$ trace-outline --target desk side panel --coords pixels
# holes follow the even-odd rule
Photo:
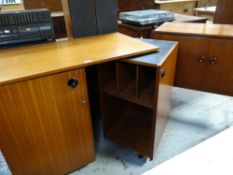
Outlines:
[[[162,135],[163,135],[165,127],[166,127],[169,115],[171,103],[172,90],[173,88],[175,74],[175,70],[177,57],[178,45],[177,44],[175,48],[174,49],[164,62],[159,69],[157,69],[156,85],[157,89],[156,88],[157,94],[157,98],[154,99],[157,100],[155,104],[154,117],[155,115],[154,120],[153,122],[155,126],[153,127],[155,130],[154,141],[154,145],[153,149],[154,155],[150,156],[153,158],[153,156],[154,156],[159,143]]]

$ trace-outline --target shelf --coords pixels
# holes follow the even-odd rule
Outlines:
[[[102,82],[103,92],[108,94],[109,95],[117,97],[126,101],[146,107],[152,109],[154,108],[155,86],[155,68],[153,68],[126,63],[117,63],[115,67],[113,64],[107,65],[102,66],[102,72],[101,76],[102,75],[101,79],[105,80],[100,82]],[[118,72],[116,74],[112,72]],[[116,68],[116,71],[115,70],[114,68]]]
[[[131,80],[133,81],[130,81],[124,89],[122,89],[121,93],[120,91],[118,97],[125,99],[129,99],[128,100],[135,103],[137,101],[136,94],[136,80]]]
[[[149,156],[150,151],[151,140],[152,134],[151,136],[152,130],[152,122],[153,110],[146,108],[142,107],[138,105],[127,103],[127,108],[124,108],[125,102],[119,101],[120,106],[119,107],[124,110],[119,110],[120,112],[115,111],[111,113],[111,118],[115,118],[119,119],[117,120],[112,124],[110,128],[105,134],[106,137],[119,143],[125,146],[133,149],[139,153],[143,154],[144,155]]]
[[[136,98],[134,91],[131,91],[133,82],[132,84],[131,82],[128,87],[124,89],[124,91],[119,94],[121,95],[117,95],[116,90],[116,86],[115,88],[114,83],[112,83],[102,91],[108,95],[119,98],[126,101],[143,106],[148,108],[153,109],[153,101],[152,90],[154,86],[153,87],[153,83],[146,89],[145,90],[139,98]]]
[[[144,104],[144,106],[146,106],[150,108],[154,108],[154,100],[155,82],[151,82],[144,90],[138,98],[138,103],[140,104]]]
[[[103,92],[107,93],[109,95],[113,96],[117,96],[117,93],[116,84],[113,80],[110,84],[109,82],[109,86],[108,84],[104,89]]]

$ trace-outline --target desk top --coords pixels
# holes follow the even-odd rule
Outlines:
[[[230,128],[211,138],[190,149],[183,153],[175,157],[147,172],[142,175],[176,175],[174,174],[183,175],[196,175],[200,174],[207,175],[218,175],[222,174],[227,175],[232,175],[233,173],[232,165],[233,159],[233,142],[232,138],[233,134],[233,127]]]
[[[223,38],[233,38],[233,26],[231,25],[214,24],[210,24],[192,23],[165,23],[159,27],[155,30],[157,34],[158,33],[163,33],[187,35],[208,36]]]
[[[147,42],[147,43],[155,45],[160,47],[160,49],[159,51],[155,53],[151,53],[139,56],[136,56],[129,59],[125,59],[122,61],[126,62],[131,63],[148,66],[151,67],[158,67],[162,65],[167,57],[175,48],[178,48],[178,42],[171,41],[167,41],[148,39],[143,39],[143,41]]]
[[[102,35],[89,37],[88,37],[71,40],[52,43],[41,44],[23,47],[16,48],[4,49],[0,51],[0,85],[1,85],[18,81],[33,78],[78,68],[86,67],[87,66],[114,60],[125,58],[132,56],[153,52],[159,50],[159,48],[153,45],[149,44],[137,39],[132,38],[122,34],[116,33]]]

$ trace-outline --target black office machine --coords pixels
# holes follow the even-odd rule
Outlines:
[[[156,10],[152,9],[147,9],[149,10],[142,10],[125,12],[121,12],[119,16],[119,17],[122,22],[131,24],[143,26],[146,25],[157,25],[165,22],[172,21],[175,19],[174,15],[175,14],[169,11]]]
[[[18,11],[4,12],[0,12],[0,47],[10,47],[12,46],[25,44],[32,43],[48,42],[55,41],[55,37],[53,25],[50,12],[48,9],[37,9],[33,10],[26,10]]]

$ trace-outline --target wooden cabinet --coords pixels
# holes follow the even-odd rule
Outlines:
[[[45,8],[50,9],[53,22],[55,35],[56,39],[63,38],[67,37],[67,34],[65,24],[64,15],[61,0],[24,0],[24,3],[25,9],[32,9]]]
[[[175,85],[179,87],[183,87],[195,89],[202,89],[203,77],[205,70],[204,58],[201,57],[203,56],[207,57],[208,53],[208,49],[210,42],[211,41],[204,39],[206,38],[188,37],[184,37],[172,35],[163,35],[158,38],[165,40],[179,41],[179,48],[177,64],[176,70]],[[203,58],[203,63],[202,61]]]
[[[4,155],[14,175],[43,175],[66,174],[76,169],[86,165],[95,159],[92,128],[89,107],[89,102],[86,82],[85,67],[138,55],[157,51],[159,48],[153,45],[116,33],[111,34],[43,44],[17,48],[3,49],[0,52],[0,148]]]
[[[195,8],[197,4],[197,0],[169,0],[167,1],[155,1],[155,8],[162,10],[168,10],[173,12],[176,13],[188,15],[194,15],[194,8]]]
[[[118,6],[118,12],[131,11],[138,10],[149,9],[153,9],[155,7],[154,0],[117,0]]]
[[[164,31],[160,29],[155,33],[155,37],[161,39],[166,40],[179,41],[180,47],[179,47],[175,81],[176,86],[200,90],[217,93],[228,95],[233,95],[233,68],[232,70],[233,61],[232,57],[233,53],[233,37],[232,39],[229,33],[227,37],[228,30],[224,33],[222,29],[227,26],[222,26],[221,30],[219,25],[211,25],[215,30],[216,33],[219,29],[220,35],[210,33],[212,31],[210,26],[203,25],[204,29],[207,33],[201,34],[195,34],[195,32],[192,34],[181,32],[175,31],[175,33],[169,32],[172,26],[170,24],[168,29],[167,27],[165,32],[161,32]],[[193,31],[200,32],[200,26],[196,25]],[[189,25],[186,26],[188,32],[188,28],[189,30]],[[207,35],[209,32],[209,37]],[[229,29],[231,29],[230,25]]]
[[[151,25],[143,26],[138,26],[130,24],[126,24],[120,21],[118,21],[118,31],[121,33],[128,35],[132,37],[143,38],[150,38],[153,36],[154,28],[158,26]],[[175,18],[174,22],[186,22],[191,23],[189,22],[196,23],[207,23],[205,22],[209,19],[205,17],[201,17],[185,15],[175,13]]]
[[[217,5],[217,1],[219,0],[207,0],[209,1],[205,0],[198,0],[198,7],[204,7],[208,5],[209,6],[216,6]]]
[[[52,15],[54,30],[56,39],[62,38],[66,38],[67,36],[67,34],[65,24],[64,16],[63,12],[53,12]]]
[[[233,40],[227,39],[211,39],[210,49],[209,49],[206,67],[206,69],[203,80],[203,90],[207,91],[220,93],[228,95],[233,95],[233,61],[232,57],[233,53],[232,47],[233,49]]]
[[[61,11],[62,9],[62,7],[61,0],[24,0],[24,5],[26,9],[44,8],[47,8],[52,11]]]
[[[132,37],[141,38],[150,38],[153,31],[153,26],[138,26],[127,24],[120,22],[118,22],[118,32],[128,35]]]
[[[170,108],[170,101],[175,70],[177,49],[177,44],[173,42],[169,43],[157,41],[155,44],[159,44],[161,51],[157,53],[125,60],[103,64],[98,67],[98,71],[101,105],[105,137],[132,149],[138,153],[153,159],[155,154],[156,149],[167,122],[168,113]]]
[[[216,11],[214,19],[214,23],[223,24],[233,24],[233,20],[232,15],[233,17],[233,9],[232,11],[233,5],[232,0],[218,0],[217,4]]]
[[[93,137],[89,107],[88,96],[84,69],[77,70],[56,74],[48,76],[0,86],[0,121],[1,125],[0,130],[0,143],[1,149],[8,163],[11,170],[14,175],[37,175],[66,174],[89,163],[95,159]]]

